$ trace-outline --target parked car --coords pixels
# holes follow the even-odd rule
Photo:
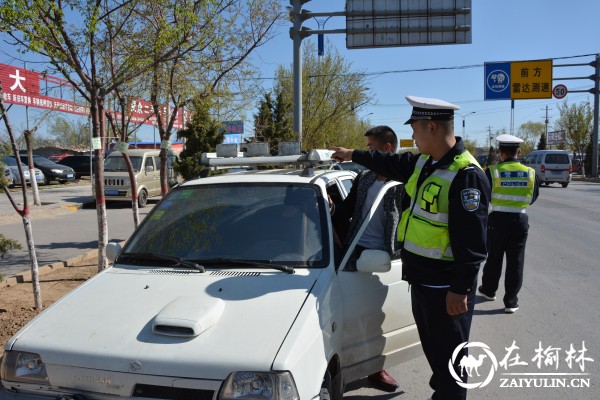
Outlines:
[[[386,192],[400,183],[390,181],[383,186],[349,248],[337,255],[327,197],[341,201],[347,196],[344,182],[355,178],[354,172],[312,168],[305,163],[319,158],[311,153],[296,160],[307,168],[256,170],[192,179],[177,186],[154,207],[122,249],[114,243],[107,246],[107,255],[113,264],[41,313],[7,342],[0,375],[3,391],[11,399],[127,399],[134,398],[189,399],[262,399],[267,400],[342,399],[344,385],[423,354],[412,314],[408,283],[402,280],[401,260],[392,260],[384,250],[364,250],[356,263],[356,270],[346,268],[360,236]],[[210,159],[208,166],[222,166],[233,159]],[[274,165],[278,158],[251,157]],[[288,165],[290,156],[281,156]],[[240,165],[255,165],[246,160]]]
[[[91,176],[91,164],[89,155],[73,155],[64,158],[57,162],[62,165],[70,167],[75,171],[75,176],[77,180],[83,176]]]
[[[132,149],[127,152],[133,165],[137,187],[138,206],[143,207],[147,204],[148,198],[161,196],[160,170],[161,166],[160,150],[144,149]],[[111,153],[105,158],[104,171],[105,197],[106,201],[126,201],[131,202],[132,197],[130,180],[125,160],[121,152],[116,151]],[[170,187],[177,183],[176,175],[173,169],[173,164],[174,156],[170,151],[167,160],[167,180]]]
[[[44,157],[36,155],[33,155],[33,160],[34,166],[42,171],[44,175],[44,183],[48,184],[52,181],[57,181],[60,183],[65,183],[75,179],[75,173],[72,168],[58,164]],[[20,155],[22,162],[27,163],[27,155]]]
[[[9,188],[14,186],[14,177],[12,173],[11,169],[6,166],[4,166],[4,179],[6,180],[6,184]]]
[[[527,157],[525,161],[526,165],[534,169],[541,184],[548,185],[552,183],[560,183],[565,189],[571,181],[572,171],[572,167],[569,152],[562,150],[533,150]]]
[[[21,178],[18,169],[17,161],[14,157],[8,156],[4,156],[2,160],[10,170],[13,178],[13,185],[21,185]],[[44,184],[44,175],[42,171],[38,168],[34,168],[36,183],[40,184]],[[30,179],[29,166],[24,162],[22,162],[22,167],[25,180],[27,185],[31,183]]]

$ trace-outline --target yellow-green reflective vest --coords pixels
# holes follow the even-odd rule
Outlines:
[[[405,186],[406,192],[411,198],[410,207],[403,212],[398,228],[398,240],[404,242],[404,249],[418,255],[430,258],[450,261],[454,259],[452,252],[448,228],[449,198],[448,194],[452,182],[459,171],[471,164],[481,168],[476,160],[469,152],[467,151],[455,157],[453,162],[446,169],[438,168],[419,186],[417,194],[417,182],[423,167],[430,156],[421,155],[416,164],[415,169]]]
[[[515,161],[493,165],[489,167],[492,178],[492,198],[490,207],[490,211],[497,211],[519,213],[524,213],[526,207],[531,204],[534,189],[535,177],[535,170]]]

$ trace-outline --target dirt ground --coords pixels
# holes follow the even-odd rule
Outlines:
[[[0,358],[4,351],[4,345],[18,330],[40,312],[34,308],[34,301],[32,283],[30,281],[0,288]],[[63,296],[97,273],[97,263],[95,259],[80,262],[74,266],[60,269],[51,272],[40,277],[41,295],[44,309]]]

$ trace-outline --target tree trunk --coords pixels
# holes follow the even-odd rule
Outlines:
[[[104,163],[105,133],[103,100],[96,91],[93,92],[90,110],[92,121],[93,138],[100,138],[101,144],[100,149],[95,149],[94,153],[96,160],[94,167],[94,184],[96,203],[98,230],[98,271],[100,272],[107,268],[108,262],[106,255],[106,246],[108,242],[108,229],[106,213],[106,202],[104,194]]]
[[[26,145],[29,170],[31,186],[33,194],[34,201],[34,205],[41,206],[41,202],[37,185],[34,168],[33,157],[32,150],[33,152],[33,132],[29,130],[25,130],[24,134]]]
[[[160,156],[161,161],[160,172],[161,196],[164,197],[168,193],[170,188],[168,178],[168,169],[167,171],[168,163],[168,149],[161,149]]]
[[[131,160],[129,156],[126,152],[122,152],[123,157],[127,166],[128,173],[130,181],[131,192],[132,204],[132,210],[134,222],[134,226],[136,230],[139,225],[139,209],[138,205],[137,184],[135,177],[135,174]],[[144,168],[142,164],[139,169]]]
[[[35,307],[38,311],[42,310],[43,306],[41,298],[41,290],[39,282],[39,269],[34,243],[31,223],[28,212],[23,215],[23,223],[26,237],[27,245],[30,256],[31,263],[32,283],[34,298]]]

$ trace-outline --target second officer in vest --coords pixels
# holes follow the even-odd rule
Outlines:
[[[361,151],[335,147],[332,157],[341,160],[352,160],[388,178],[403,182],[411,203],[403,213],[398,229],[398,238],[405,243],[401,253],[403,265],[403,279],[411,284],[412,309],[424,352],[433,373],[429,384],[434,391],[432,400],[457,400],[467,398],[467,389],[458,384],[454,376],[462,376],[463,384],[467,379],[465,374],[461,374],[459,363],[468,354],[464,344],[469,338],[479,266],[486,258],[486,232],[490,194],[490,185],[478,163],[465,148],[462,139],[454,135],[454,112],[459,106],[441,100],[409,96],[407,100],[413,107],[411,118],[405,123],[411,125],[414,140],[421,154],[385,154],[375,151]],[[452,375],[448,365],[452,360],[454,369]]]
[[[514,313],[519,309],[518,294],[522,285],[523,277],[525,250],[529,226],[526,208],[537,199],[539,192],[539,183],[534,170],[519,163],[516,159],[519,153],[519,146],[524,140],[512,135],[504,134],[496,138],[499,148],[500,163],[496,165],[491,165],[486,172],[492,188],[492,198],[488,223],[488,258],[483,269],[482,284],[479,288],[480,294],[487,300],[495,300],[501,274],[504,255],[506,254],[505,289],[505,294],[503,299],[506,313]]]

